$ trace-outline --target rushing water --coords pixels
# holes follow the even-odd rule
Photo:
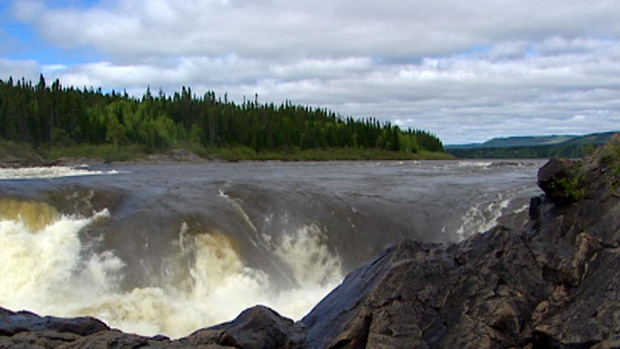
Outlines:
[[[286,316],[299,320],[353,268],[373,257],[388,244],[403,237],[430,242],[454,242],[485,231],[499,223],[517,228],[526,220],[528,199],[540,193],[534,180],[541,161],[450,161],[442,162],[420,162],[214,163],[190,165],[126,165],[92,168],[53,168],[0,170],[0,306],[15,310],[26,309],[48,315],[65,316],[92,315],[126,331],[149,335],[162,333],[174,337],[184,336],[197,329],[232,319],[244,309],[255,304],[266,304]]]

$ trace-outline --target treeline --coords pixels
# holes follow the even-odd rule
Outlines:
[[[443,153],[443,143],[435,136],[422,130],[402,130],[397,126],[370,118],[363,120],[342,117],[326,109],[295,105],[288,101],[279,105],[258,103],[258,97],[240,104],[216,96],[214,92],[208,92],[201,96],[194,95],[190,88],[184,88],[170,96],[160,92],[155,95],[148,88],[142,98],[131,97],[125,92],[102,93],[102,89],[65,87],[57,80],[48,86],[42,74],[37,84],[22,79],[15,82],[11,77],[6,81],[0,80],[0,137],[11,141],[28,143],[36,147],[49,146],[67,146],[77,144],[114,144],[118,146],[137,144],[152,152],[166,150],[177,146],[181,143],[212,147],[244,146],[259,152],[266,150],[312,149],[337,147],[367,149],[379,149],[414,153],[423,150]]]
[[[511,158],[534,159],[554,158],[558,157],[577,158],[581,158],[590,152],[595,148],[596,144],[558,144],[556,145],[545,145],[525,147],[512,147],[490,148],[458,149],[447,149],[447,152],[459,158],[507,159]]]

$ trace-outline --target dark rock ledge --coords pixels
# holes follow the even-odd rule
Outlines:
[[[582,161],[552,160],[539,171],[539,184],[546,195],[532,199],[530,211],[532,220],[518,232],[500,226],[458,244],[425,244],[408,240],[401,241],[385,250],[381,255],[354,271],[297,324],[260,305],[246,310],[234,321],[198,331],[187,337],[174,341],[162,336],[150,338],[119,332],[92,318],[64,319],[38,316],[31,313],[0,310],[0,347],[125,348],[151,347],[208,348],[546,348],[620,348],[620,149],[620,136],[617,135],[607,146]]]

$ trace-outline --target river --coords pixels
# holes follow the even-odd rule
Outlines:
[[[385,246],[403,237],[428,242],[456,242],[487,230],[499,223],[518,229],[525,222],[530,198],[541,193],[536,184],[536,173],[543,161],[502,161],[259,162],[156,165],[122,165],[76,168],[0,169],[0,306],[14,310],[26,309],[44,315],[67,316],[93,315],[113,327],[145,335],[164,334],[173,337],[185,336],[197,329],[232,319],[247,307],[262,303],[295,320],[302,317],[352,270],[380,252]]]

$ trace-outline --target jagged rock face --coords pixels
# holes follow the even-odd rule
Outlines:
[[[68,319],[42,318],[30,313],[14,313],[0,308],[0,347],[81,348],[169,347],[176,348],[429,348],[620,348],[620,342],[620,252],[620,135],[616,135],[609,145],[582,162],[552,160],[540,170],[538,181],[546,196],[533,199],[530,210],[531,220],[520,232],[499,227],[458,244],[428,244],[404,240],[387,249],[378,257],[354,271],[331,293],[298,323],[282,317],[272,310],[259,306],[247,310],[231,322],[198,331],[188,337],[174,341],[162,336],[148,338],[112,330],[98,320],[90,318]]]
[[[365,347],[438,347],[443,348],[466,347],[477,348],[500,347],[620,347],[620,277],[615,268],[620,261],[620,199],[617,193],[620,169],[620,136],[616,136],[607,147],[583,162],[567,160],[552,160],[539,171],[539,183],[546,195],[533,201],[531,209],[532,220],[521,232],[498,228],[457,245],[426,245],[409,241],[401,242],[347,277],[343,284],[322,301],[302,320],[308,327],[307,345],[314,348]]]
[[[548,283],[557,285],[550,298],[541,302],[532,316],[533,320],[535,342],[541,346],[566,347],[588,347],[594,345],[601,347],[619,347],[620,331],[620,275],[616,272],[620,261],[620,200],[617,190],[620,171],[620,135],[616,135],[608,145],[579,164],[575,164],[568,169],[582,178],[578,186],[584,189],[584,194],[580,201],[568,206],[559,205],[550,194],[537,208],[538,219],[531,222],[530,226],[534,233],[531,245],[540,263],[546,271],[545,276]]]
[[[558,159],[552,159],[539,170],[538,177],[538,185],[543,191],[549,199],[560,205],[568,205],[574,201],[573,195],[575,194],[570,187],[575,181],[578,181],[577,174],[575,170],[576,164],[574,160],[560,158]]]
[[[542,271],[528,245],[526,237],[499,228],[457,246],[427,245],[409,241],[403,241],[387,250],[381,257],[350,274],[341,285],[302,320],[308,328],[307,346],[315,348],[360,347],[376,348],[417,347],[498,347],[520,346],[522,338],[531,336],[531,322],[526,321],[541,299],[552,290],[544,282]]]

